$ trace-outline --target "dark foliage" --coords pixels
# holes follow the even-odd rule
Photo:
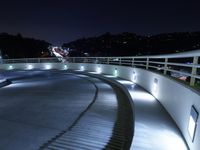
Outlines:
[[[200,32],[183,32],[181,33],[174,33],[162,34],[151,36],[139,36],[135,34],[129,33],[125,33],[114,35],[107,33],[98,37],[86,38],[79,39],[75,41],[68,43],[63,44],[63,47],[73,49],[71,50],[76,51],[76,55],[73,56],[81,55],[84,53],[89,53],[90,56],[127,56],[144,55],[148,55],[163,54],[180,52],[192,50],[200,48]]]
[[[0,36],[0,49],[2,52],[3,58],[33,58],[42,57],[44,53],[48,53],[48,48],[50,44],[47,42],[30,38],[25,38],[20,35],[21,34],[15,35],[10,35],[6,33],[1,33]]]
[[[69,55],[77,57],[82,56],[98,56],[126,56],[147,55],[166,54],[187,51],[196,49],[200,49],[200,32],[188,32],[174,33],[162,34],[151,36],[141,36],[131,33],[125,33],[115,35],[108,33],[106,33],[98,37],[83,38],[69,43],[64,43],[62,47],[66,48],[70,48],[70,52]],[[25,58],[46,57],[50,57],[48,48],[51,44],[45,41],[33,39],[34,38],[23,38],[20,34],[16,35],[10,35],[6,33],[0,33],[0,49],[2,52],[4,58]]]

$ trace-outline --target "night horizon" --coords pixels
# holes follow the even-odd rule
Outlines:
[[[13,36],[18,36],[18,35],[23,37],[24,38],[39,40],[47,42],[53,45],[54,46],[62,46],[62,44],[67,43],[73,42],[78,40],[81,39],[96,38],[97,38],[106,34],[117,35],[119,35],[125,33],[136,34],[137,36],[146,37],[151,37],[165,34],[165,35],[169,34],[182,33],[199,33],[200,31],[193,31],[177,32],[169,32],[153,34],[138,34],[130,32],[126,32],[126,31],[124,32],[115,33],[107,32],[101,33],[97,35],[91,36],[90,35],[86,36],[82,35],[84,36],[73,39],[70,41],[65,41],[58,44],[51,43],[51,42],[45,39],[43,39],[31,36],[26,36],[21,33],[13,33],[5,32],[1,32],[0,35],[7,34]]]
[[[125,32],[134,33],[138,35],[154,35],[162,33],[189,32],[200,31],[200,13],[198,13],[198,7],[200,2],[191,2],[175,1],[177,2],[170,1],[164,2],[156,1],[152,2],[146,1],[142,1],[134,2],[129,0],[125,1],[117,1],[112,0],[108,1],[93,1],[89,0],[85,1],[66,1],[60,0],[56,2],[51,0],[33,1],[28,1],[23,0],[19,1],[3,1],[1,6],[3,6],[0,10],[1,15],[0,16],[1,21],[0,28],[0,33],[4,32],[15,35],[19,33],[24,37],[27,37],[39,39],[47,41],[55,45],[59,45],[63,43],[70,42],[85,37],[90,37],[99,36],[107,32],[114,34]]]

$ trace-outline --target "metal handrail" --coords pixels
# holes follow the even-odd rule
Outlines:
[[[166,75],[167,74],[176,73],[190,77],[190,85],[194,85],[196,80],[200,78],[199,71],[198,73],[200,67],[199,60],[200,54],[200,50],[195,50],[193,51],[180,53],[163,55],[147,56],[137,56],[129,57],[131,56],[123,57],[71,57],[65,58],[66,62],[77,63],[86,63],[105,64],[124,65],[134,67],[140,67],[151,70],[151,69],[155,69],[159,71],[163,71],[162,73]],[[10,59],[4,59],[0,62],[3,64],[18,63],[53,63],[57,62],[58,63],[60,62],[58,58],[52,57],[50,58],[32,58]],[[184,58],[188,58],[192,60],[192,62],[182,62]],[[187,70],[183,69],[187,68]],[[170,60],[173,59],[173,61]]]

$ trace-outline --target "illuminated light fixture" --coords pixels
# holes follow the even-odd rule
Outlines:
[[[45,69],[49,70],[50,68],[51,70],[51,64],[50,66],[49,64],[45,66]]]
[[[64,70],[67,70],[68,69],[67,65],[64,65]]]
[[[12,65],[11,65],[7,68],[10,70],[14,69]]]
[[[33,69],[33,65],[28,65],[27,68],[28,69],[30,70]]]
[[[81,71],[84,71],[85,70],[84,66],[81,66]]]
[[[116,67],[114,71],[114,76],[118,76],[118,71]]]
[[[133,81],[136,81],[137,78],[136,73],[137,72],[133,71]]]
[[[99,73],[99,75],[102,71],[100,66],[98,66],[97,69],[97,73]]]
[[[193,142],[194,138],[197,125],[197,120],[199,115],[197,111],[193,105],[191,108],[191,110],[189,119],[188,130],[189,134]]]
[[[159,79],[155,78],[153,84],[153,92],[156,93],[157,92],[158,84],[158,80]]]

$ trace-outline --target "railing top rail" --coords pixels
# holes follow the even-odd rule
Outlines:
[[[196,50],[185,52],[170,54],[158,55],[148,55],[144,56],[146,55],[142,56],[126,56],[122,57],[118,56],[110,57],[86,57],[89,58],[184,58],[189,57],[200,56],[200,50],[198,50],[200,49]],[[77,57],[80,58],[87,58],[85,57]],[[75,58],[77,58],[76,56]]]
[[[200,49],[196,50],[185,52],[171,54],[157,55],[152,55],[136,56],[127,56],[119,57],[121,56],[107,57],[74,57],[77,58],[142,58],[140,59],[147,58],[184,58],[189,57],[200,56]]]
[[[157,55],[151,56],[146,56],[147,59],[148,58],[184,58],[189,57],[200,56],[200,50],[194,50],[192,51],[184,52],[172,54]],[[145,57],[145,56],[141,56],[144,57]]]
[[[163,72],[166,76],[167,73],[171,74],[172,73],[177,73],[186,75],[186,79],[188,75],[189,76],[191,77],[190,81],[190,85],[194,85],[196,79],[200,79],[200,73],[198,68],[200,68],[199,59],[198,61],[200,54],[200,49],[198,50],[190,51],[186,52],[171,54],[160,55],[148,56],[138,56],[118,57],[119,56],[111,57],[67,57],[63,60],[56,57],[42,58],[29,58],[5,59],[1,60],[0,64],[19,63],[59,63],[63,62],[82,63],[94,63],[105,64],[122,65],[136,67],[142,67],[147,69],[151,68],[150,69],[154,68],[158,70],[163,70]],[[182,63],[177,60],[177,62],[173,60],[167,59],[170,58],[192,58],[192,63],[190,59],[188,62],[182,62]],[[155,59],[157,60],[152,60]],[[188,72],[190,73],[185,73]]]

